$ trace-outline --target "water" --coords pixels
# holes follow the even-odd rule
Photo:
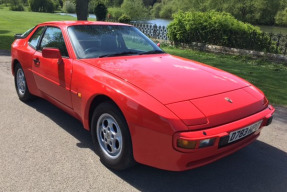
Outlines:
[[[136,21],[134,22],[141,23],[145,23],[159,26],[163,26],[167,27],[167,25],[173,20],[161,19],[154,19],[152,20],[146,20],[140,21]]]
[[[280,33],[284,35],[287,35],[287,27],[270,26],[269,26],[258,26],[262,31],[275,34],[280,34]]]
[[[287,35],[287,27],[269,26],[258,25],[258,26],[262,31],[270,33],[278,34],[280,33],[284,35]],[[134,22],[141,23],[145,23],[159,26],[163,26],[167,27],[167,25],[173,20],[163,19],[153,19],[151,20],[133,21]],[[62,15],[67,15],[71,16],[76,17],[76,14],[64,13],[56,13]],[[97,17],[93,14],[89,14],[89,18],[91,18],[95,19]]]

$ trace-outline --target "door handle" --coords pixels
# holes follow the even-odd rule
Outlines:
[[[40,61],[37,57],[36,59],[33,59],[35,65],[40,65]]]

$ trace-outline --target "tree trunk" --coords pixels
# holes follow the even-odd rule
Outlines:
[[[88,8],[89,0],[76,0],[76,8],[77,20],[81,20],[86,21],[88,18]]]

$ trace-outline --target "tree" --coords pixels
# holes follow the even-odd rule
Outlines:
[[[88,10],[89,0],[76,0],[76,8],[77,20],[82,20],[86,21],[88,18]]]
[[[277,25],[286,26],[287,26],[287,8],[284,9],[286,10],[279,11],[276,16],[275,19]]]
[[[34,12],[50,12],[50,13],[54,12],[54,5],[52,1],[50,0],[29,0],[30,9]]]
[[[275,17],[278,11],[279,11],[280,5],[280,1],[278,0],[257,0],[256,3],[256,10],[258,10],[258,13],[256,18],[258,24],[273,25],[275,22]]]
[[[22,0],[10,0],[10,10],[15,11],[24,11],[24,8]]]
[[[256,5],[254,0],[253,1],[247,0],[237,1],[239,0],[231,0],[231,1],[228,6],[227,5],[226,11],[230,13],[237,19],[241,21],[252,23],[256,22],[255,21],[255,15],[257,14],[258,10],[256,9]]]
[[[156,0],[143,0],[144,5],[148,7],[149,6],[153,6],[156,2]]]
[[[149,15],[147,8],[144,5],[142,0],[124,0],[123,5],[122,3],[121,7],[124,13],[130,17],[131,17],[132,20],[143,19],[148,17]]]
[[[95,7],[94,12],[96,16],[98,22],[99,21],[104,21],[106,20],[107,12],[107,8],[104,4],[100,3]]]

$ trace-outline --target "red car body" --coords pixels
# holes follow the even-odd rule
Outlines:
[[[68,33],[68,27],[76,25],[123,25],[114,23],[98,22],[50,22],[37,25],[27,37],[15,40],[12,46],[12,68],[14,76],[15,63],[20,63],[23,69],[28,87],[31,94],[42,97],[81,121],[85,129],[91,130],[91,119],[93,106],[100,102],[105,98],[112,100],[118,107],[124,116],[128,126],[132,142],[133,156],[136,162],[162,169],[176,171],[187,170],[207,164],[232,153],[248,145],[258,137],[262,128],[270,123],[274,109],[260,90],[244,80],[226,72],[197,62],[166,54],[136,55],[86,59],[78,59]],[[63,57],[60,65],[59,59],[44,57],[41,51],[36,51],[26,42],[40,26],[54,26],[61,29],[69,56],[68,58]],[[235,131],[252,125],[259,121],[259,129],[247,136],[235,142],[228,143],[229,134]],[[187,144],[189,140],[194,141],[192,149],[182,148],[180,142]],[[201,141],[212,138],[212,145],[205,147],[201,147]]]

